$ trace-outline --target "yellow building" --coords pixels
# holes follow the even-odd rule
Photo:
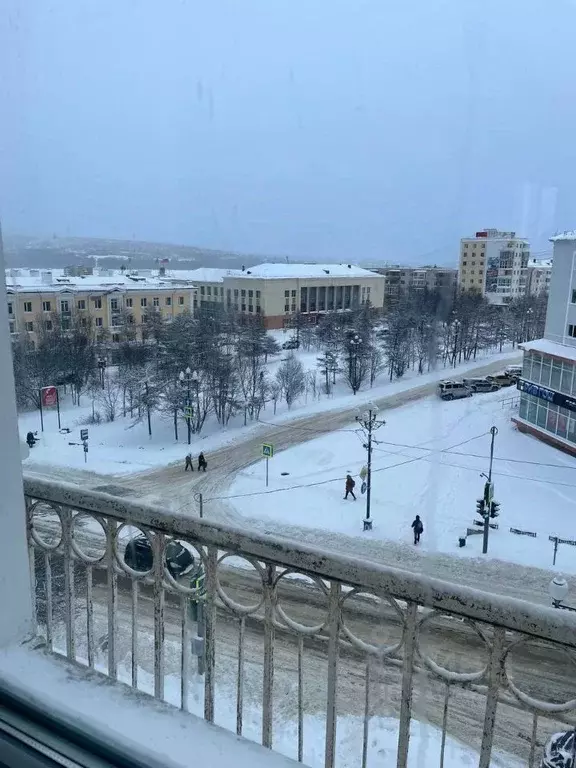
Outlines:
[[[71,276],[64,274],[64,270],[35,270],[13,269],[6,271],[7,294],[10,331],[14,339],[20,334],[27,334],[31,341],[36,342],[39,323],[43,323],[49,331],[55,311],[63,318],[71,317],[73,312],[87,312],[91,317],[96,331],[107,330],[112,341],[119,341],[121,325],[126,321],[140,328],[146,321],[149,313],[156,311],[168,322],[183,312],[194,313],[196,287],[187,279],[167,280],[164,275],[145,270],[124,273],[120,271],[101,270],[99,274]]]

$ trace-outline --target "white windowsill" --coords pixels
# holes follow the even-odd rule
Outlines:
[[[167,766],[202,766],[216,768],[293,768],[297,763],[198,718],[106,678],[39,651],[20,646],[0,651],[0,677],[27,696],[32,704],[36,703],[54,715],[72,723],[97,731],[108,740],[112,739],[136,756],[148,756]]]

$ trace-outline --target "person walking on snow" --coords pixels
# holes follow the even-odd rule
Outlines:
[[[420,541],[420,537],[423,532],[423,524],[418,514],[410,526],[413,528],[414,536],[414,545],[418,544]]]
[[[198,468],[199,472],[201,470],[205,472],[207,467],[207,462],[205,458],[203,453],[202,452],[199,454],[198,461]]]
[[[189,469],[194,472],[194,468],[193,466],[191,453],[186,454],[185,463],[185,471],[189,471],[187,470]]]
[[[355,482],[351,475],[347,474],[346,478],[345,487],[345,494],[344,499],[347,499],[350,493],[355,501],[356,497],[354,493]]]

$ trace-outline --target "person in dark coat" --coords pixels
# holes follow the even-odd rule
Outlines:
[[[203,453],[202,452],[199,454],[198,461],[198,468],[199,472],[201,470],[205,472],[207,467],[207,462],[205,458]]]
[[[423,524],[418,514],[414,520],[411,525],[414,535],[414,545],[418,544],[420,541],[420,537],[423,532]]]
[[[186,455],[185,462],[185,471],[189,471],[187,470],[189,469],[194,472],[194,468],[193,466],[191,453],[190,453]]]
[[[30,449],[31,448],[33,447],[36,441],[36,439],[33,433],[34,432],[29,431],[27,434],[26,441]]]
[[[351,475],[347,474],[346,478],[345,487],[345,494],[344,499],[347,499],[350,493],[352,497],[356,501],[356,497],[354,493],[355,482]]]

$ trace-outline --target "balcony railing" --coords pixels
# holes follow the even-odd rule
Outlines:
[[[36,627],[48,650],[201,716],[309,764],[407,767],[409,751],[426,749],[425,766],[445,766],[456,741],[477,754],[473,764],[486,768],[500,755],[513,756],[504,764],[538,766],[542,745],[551,733],[571,727],[576,709],[576,673],[573,656],[576,645],[576,619],[568,612],[484,593],[417,574],[314,549],[287,539],[259,534],[178,515],[102,493],[83,491],[75,486],[25,478],[25,488]],[[136,571],[125,562],[126,543],[143,534],[153,554],[153,562]],[[197,559],[205,579],[194,569],[181,579],[167,566],[176,541]],[[427,742],[417,742],[422,730],[416,723],[428,723]],[[393,748],[382,748],[383,737],[393,738]]]

